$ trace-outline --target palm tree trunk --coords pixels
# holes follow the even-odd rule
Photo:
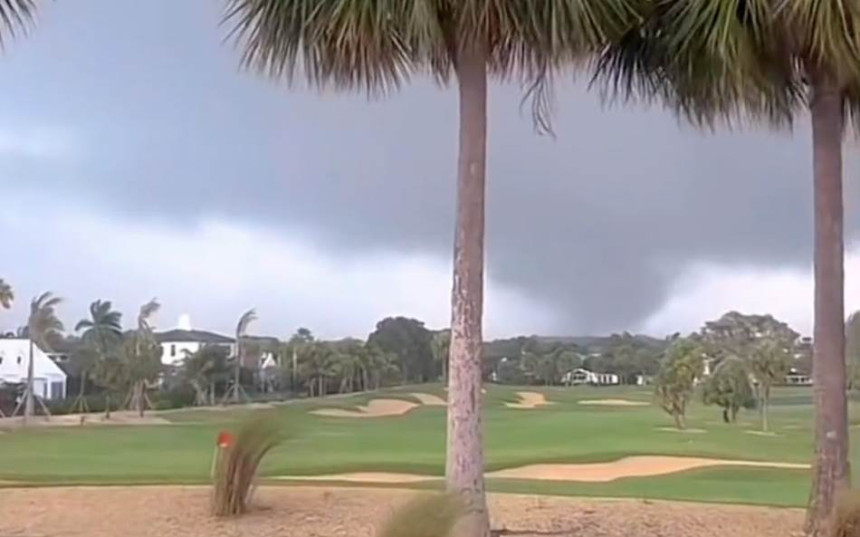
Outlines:
[[[762,410],[762,429],[766,434],[769,430],[769,408],[770,386],[768,385],[763,387]]]
[[[480,44],[471,44],[461,49],[456,60],[460,103],[460,117],[457,204],[452,299],[452,316],[449,373],[449,392],[446,469],[447,488],[461,495],[466,502],[471,520],[469,535],[473,537],[489,537],[489,520],[485,494],[482,425],[482,328],[484,269],[485,185],[487,112],[486,50]]]
[[[817,537],[831,535],[834,531],[836,496],[849,486],[847,409],[844,350],[844,277],[843,254],[842,141],[843,119],[841,92],[828,80],[813,76],[813,93],[810,105],[813,135],[815,240],[814,253],[815,269],[813,376],[816,423],[815,431],[816,447],[816,459],[806,527],[807,535]]]
[[[29,353],[27,373],[27,382],[25,396],[25,405],[22,423],[26,425],[28,421],[34,414],[34,344],[31,338],[29,344]]]
[[[105,403],[106,401],[105,410],[105,420],[109,420],[111,416],[111,397],[109,392],[108,392],[105,397]]]
[[[240,395],[239,391],[240,373],[242,365],[242,348],[240,340],[241,336],[238,332],[237,335],[236,343],[237,347],[237,361],[234,376],[234,382],[232,398],[234,403],[238,404],[240,401],[239,395]]]

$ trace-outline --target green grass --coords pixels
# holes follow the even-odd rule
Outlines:
[[[616,398],[651,401],[650,391],[634,388],[522,389],[545,392],[554,405],[535,410],[506,409],[503,402],[516,400],[515,388],[491,386],[485,400],[485,440],[488,470],[545,462],[603,462],[630,455],[671,455],[804,463],[812,459],[811,392],[807,387],[776,390],[770,418],[775,437],[748,434],[759,426],[756,413],[743,414],[738,425],[723,425],[719,409],[693,405],[689,415],[689,427],[707,430],[705,434],[683,434],[657,430],[671,425],[671,420],[656,407],[595,407],[576,404],[581,399]],[[221,412],[191,410],[164,414],[171,426],[37,428],[0,434],[0,479],[36,484],[206,483],[217,431],[231,427],[251,411],[240,409]],[[444,468],[445,408],[423,407],[400,417],[357,420],[319,417],[307,412],[320,407],[351,407],[377,397],[410,399],[410,390],[445,395],[440,386],[423,386],[323,401],[303,401],[278,406],[274,413],[295,435],[269,455],[261,473],[268,476],[324,474],[355,471],[387,471],[442,475]],[[606,483],[541,482],[492,479],[490,489],[515,492],[729,502],[792,506],[805,504],[809,485],[809,471],[723,467],[648,478],[629,478]]]

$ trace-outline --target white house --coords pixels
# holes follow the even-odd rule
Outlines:
[[[620,378],[618,374],[604,373],[595,373],[585,369],[580,368],[569,372],[563,377],[563,382],[568,385],[581,385],[585,384],[592,385],[616,385],[620,384]]]
[[[215,333],[199,330],[191,330],[175,329],[169,331],[156,333],[155,337],[162,349],[162,363],[166,365],[173,365],[178,364],[185,358],[188,353],[194,353],[204,346],[213,345],[227,347],[231,356],[235,355],[235,339]]]
[[[34,345],[33,361],[34,367],[34,394],[44,399],[63,399],[66,395],[67,374],[38,347]],[[0,339],[0,383],[26,383],[30,344],[28,339]]]
[[[234,356],[236,352],[235,339],[219,334],[201,330],[195,330],[191,328],[190,317],[185,313],[179,319],[177,329],[154,333],[155,338],[162,348],[161,362],[165,365],[176,365],[182,362],[186,355],[195,353],[203,347],[213,345],[227,347],[230,356]]]

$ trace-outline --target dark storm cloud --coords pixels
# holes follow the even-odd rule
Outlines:
[[[0,164],[5,189],[24,189],[98,204],[102,210],[136,218],[153,218],[179,227],[210,216],[258,222],[311,236],[323,247],[346,257],[371,250],[428,251],[447,256],[451,252],[457,121],[455,95],[418,81],[393,98],[369,103],[362,98],[282,89],[238,69],[237,53],[222,41],[218,4],[209,0],[80,0],[46,5],[40,26],[28,40],[15,43],[1,65],[0,111],[11,125],[58,125],[71,131],[82,155],[59,166],[31,156],[7,159]],[[811,250],[811,203],[809,143],[805,130],[794,136],[765,133],[705,135],[684,127],[662,110],[602,109],[597,98],[571,86],[559,88],[556,139],[534,135],[529,118],[520,111],[519,87],[494,87],[491,97],[488,230],[491,275],[567,312],[569,332],[601,331],[635,326],[662,304],[673,280],[690,260],[807,266]]]

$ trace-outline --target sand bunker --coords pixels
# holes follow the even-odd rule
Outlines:
[[[561,481],[598,482],[607,482],[623,478],[656,476],[715,466],[735,466],[769,468],[800,469],[809,469],[809,464],[800,464],[691,458],[658,456],[641,456],[639,457],[630,457],[607,463],[577,464],[540,464],[492,472],[488,477]]]
[[[657,431],[664,432],[670,432],[684,434],[705,434],[707,431],[703,429],[691,428],[681,429],[674,427],[661,427],[656,429]]]
[[[620,399],[600,399],[598,400],[582,400],[577,403],[581,405],[600,406],[618,406],[622,407],[639,406],[649,406],[649,403],[640,401],[635,401]]]
[[[505,403],[506,406],[510,408],[521,409],[533,409],[552,404],[555,403],[548,402],[544,394],[533,392],[516,392],[520,400],[515,403]]]
[[[659,456],[637,456],[604,463],[568,464],[537,464],[486,473],[486,478],[498,478],[553,481],[593,482],[608,482],[623,478],[640,477],[650,477],[687,471],[696,469],[723,466],[792,469],[810,469],[809,464],[745,461]],[[277,479],[308,481],[336,481],[391,484],[396,483],[405,484],[437,480],[442,477],[396,473],[349,473],[314,476],[281,477]]]
[[[373,472],[358,472],[354,473],[335,474],[311,476],[288,476],[275,478],[294,481],[346,482],[365,483],[392,484],[401,484],[416,483],[443,479],[442,477],[428,476],[424,475],[397,473]]]
[[[445,400],[437,396],[432,394],[422,393],[410,393],[410,395],[420,401],[421,404],[427,406],[448,406]]]
[[[328,417],[349,418],[371,418],[395,416],[403,415],[419,406],[418,404],[406,401],[393,399],[376,399],[369,401],[367,405],[359,405],[356,410],[334,409],[322,409],[314,410],[309,413]]]

